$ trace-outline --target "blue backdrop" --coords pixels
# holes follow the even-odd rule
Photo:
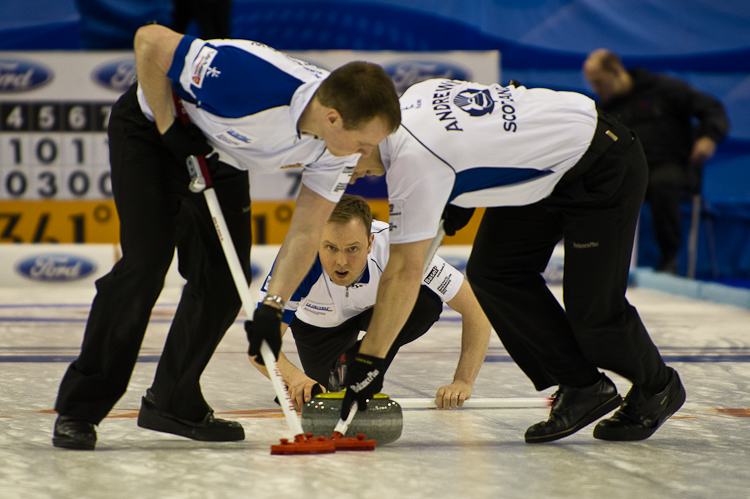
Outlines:
[[[640,65],[653,70],[670,73],[719,98],[727,108],[732,127],[728,139],[721,144],[716,156],[706,165],[703,192],[708,203],[716,249],[716,265],[707,258],[709,245],[704,229],[697,273],[706,277],[715,265],[723,276],[750,277],[750,3],[746,0],[656,0],[623,2],[619,0],[373,0],[367,1],[233,0],[232,37],[254,39],[283,50],[334,49],[380,50],[501,50],[502,75],[497,78],[502,84],[513,78],[526,85],[578,91],[593,96],[579,70],[588,51],[605,46],[621,55],[626,66]],[[131,48],[133,31],[140,25],[152,20],[169,25],[171,0],[4,0],[0,5],[0,50]],[[640,264],[654,263],[656,253],[646,212],[641,237]],[[681,255],[683,269],[686,257]]]

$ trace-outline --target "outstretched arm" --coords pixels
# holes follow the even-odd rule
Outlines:
[[[278,255],[273,271],[271,280],[268,287],[267,294],[281,296],[286,302],[290,298],[314,263],[319,247],[323,229],[336,204],[319,195],[303,184],[295,204],[295,209],[290,226]]]
[[[473,385],[486,355],[491,333],[491,326],[475,297],[468,282],[464,280],[456,296],[447,304],[462,316],[462,338],[460,358],[451,384],[441,387],[436,394],[436,404],[438,408],[450,409],[463,406],[464,401],[471,396]]]
[[[368,330],[360,348],[360,353],[380,358],[385,358],[393,342],[404,325],[416,302],[421,282],[424,261],[431,239],[421,241],[401,244],[391,244],[388,262],[382,274],[378,288],[376,303]]]

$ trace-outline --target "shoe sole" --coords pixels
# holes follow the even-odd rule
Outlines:
[[[80,442],[69,437],[53,437],[52,441],[54,446],[60,448],[72,449],[77,450],[95,450],[95,442],[93,443]]]
[[[596,439],[611,441],[634,441],[645,440],[655,433],[665,421],[681,408],[686,399],[686,393],[684,385],[680,384],[680,389],[676,397],[667,407],[665,411],[659,419],[657,424],[652,428],[636,429],[621,429],[604,427],[597,425],[594,430],[593,435]]]
[[[568,436],[576,432],[612,411],[618,408],[622,403],[622,397],[618,394],[596,408],[586,417],[570,428],[564,431],[552,434],[535,437],[529,437],[525,436],[526,443],[541,443],[554,441]]]
[[[191,427],[182,423],[165,417],[159,416],[149,411],[141,409],[137,421],[137,425],[142,428],[160,432],[168,433],[200,441],[235,441],[244,440],[245,437],[244,430],[240,427],[236,429],[207,429]]]

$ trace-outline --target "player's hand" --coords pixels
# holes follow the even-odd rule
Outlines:
[[[293,379],[289,380],[287,388],[296,411],[301,411],[304,404],[310,401],[316,394],[328,391],[321,385],[314,380],[308,377],[303,373]]]
[[[161,135],[163,140],[175,156],[184,164],[189,156],[205,156],[210,155],[213,150],[211,146],[207,142],[206,138],[198,127],[191,122],[186,125],[182,125],[179,120],[175,119],[172,125]]]
[[[470,398],[472,391],[472,386],[467,383],[459,381],[454,381],[454,382],[439,389],[436,394],[435,401],[438,408],[445,409],[453,409],[463,406],[466,399]]]
[[[381,391],[383,383],[385,360],[380,358],[362,354],[357,354],[352,364],[348,366],[345,382],[346,390],[342,405],[341,414],[341,419],[346,419],[354,401],[358,403],[358,411],[363,411],[367,409],[367,401],[371,399],[375,394]]]
[[[715,153],[717,145],[713,139],[704,136],[697,139],[693,146],[689,160],[689,163],[694,164],[702,165],[707,161],[712,158]]]
[[[277,361],[281,345],[280,327],[282,316],[282,311],[271,305],[262,305],[254,311],[254,321],[245,321],[245,328],[249,344],[248,356],[255,357],[255,361],[261,365],[265,365],[260,354],[260,348],[262,341],[266,341],[270,347]]]

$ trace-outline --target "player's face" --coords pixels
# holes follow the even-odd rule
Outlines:
[[[353,185],[357,179],[366,176],[381,176],[385,174],[385,169],[382,162],[379,149],[376,147],[369,156],[364,157],[360,157],[359,161],[354,169],[350,182]]]
[[[373,237],[370,232],[359,219],[352,219],[347,224],[329,223],[324,228],[319,254],[320,260],[323,268],[335,285],[347,286],[353,283],[365,269],[371,248]]]
[[[378,117],[358,129],[348,130],[343,127],[343,121],[337,111],[332,110],[326,115],[325,126],[321,135],[330,153],[335,156],[345,156],[358,153],[365,157],[369,156],[373,149],[391,133],[382,118]]]

